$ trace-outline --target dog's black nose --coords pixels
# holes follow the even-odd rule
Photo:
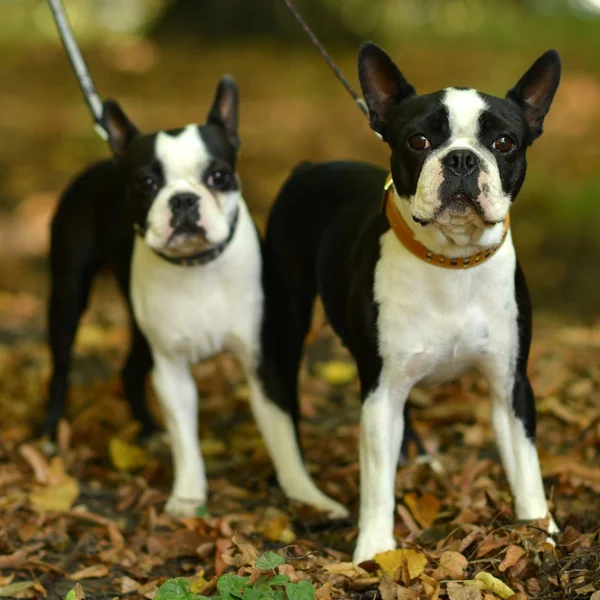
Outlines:
[[[479,163],[479,159],[476,154],[469,150],[465,149],[460,149],[451,151],[442,159],[442,163],[454,174],[458,176],[467,176],[473,173],[473,172]]]
[[[175,213],[181,212],[185,212],[189,211],[197,206],[199,201],[199,197],[195,194],[191,193],[179,193],[181,194],[176,194],[170,198],[169,203],[171,210]]]

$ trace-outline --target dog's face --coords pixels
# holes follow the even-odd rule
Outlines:
[[[115,103],[107,100],[104,109],[104,120],[109,136],[109,142],[126,176],[128,187],[127,197],[128,209],[134,224],[148,246],[168,256],[187,257],[225,241],[229,235],[233,217],[240,198],[239,185],[235,171],[236,153],[238,147],[237,126],[238,93],[234,81],[226,76],[220,82],[205,125],[189,125],[185,128],[141,135]]]
[[[560,79],[560,61],[556,51],[549,51],[539,58],[503,100],[471,89],[450,88],[427,95],[418,95],[386,53],[373,43],[362,45],[359,55],[359,76],[369,111],[371,126],[391,147],[391,172],[397,192],[410,203],[412,218],[420,224],[465,224],[471,222],[487,226],[503,221],[524,180],[526,168],[526,149],[542,132],[543,120],[550,107]]]

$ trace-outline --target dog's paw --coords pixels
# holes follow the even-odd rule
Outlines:
[[[347,508],[341,504],[331,499],[326,499],[328,500],[327,505],[320,509],[327,512],[329,518],[334,519],[338,519],[347,518],[350,514]]]
[[[373,559],[376,554],[395,549],[396,545],[395,539],[391,536],[383,536],[380,531],[359,533],[357,544],[353,557],[353,563],[359,564],[365,561]]]
[[[445,471],[444,467],[438,459],[428,454],[424,454],[419,456],[414,459],[415,464],[420,465],[429,465],[432,470],[438,475],[444,475]]]
[[[553,517],[549,513],[548,518],[548,524],[547,529],[548,533],[552,534],[553,535],[557,534],[561,531],[560,530]]]
[[[165,511],[171,516],[177,518],[187,518],[197,516],[197,509],[204,507],[206,503],[206,498],[195,499],[179,497],[173,494],[169,498],[165,506]]]
[[[349,516],[349,511],[341,504],[330,498],[319,490],[312,483],[301,490],[295,490],[283,489],[287,496],[291,499],[313,507],[328,514],[329,518],[345,518]]]

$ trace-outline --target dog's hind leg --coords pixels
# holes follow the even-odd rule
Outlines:
[[[52,364],[52,373],[49,385],[49,401],[46,417],[41,429],[41,434],[54,438],[58,421],[66,415],[66,399],[73,344],[80,318],[87,306],[91,284],[102,262],[95,246],[91,242],[83,246],[80,238],[77,244],[71,244],[69,237],[62,237],[65,232],[53,228],[50,257],[51,287],[48,317],[48,330]]]
[[[250,401],[255,418],[274,465],[279,484],[289,498],[311,505],[328,513],[333,517],[344,517],[349,514],[346,509],[319,490],[309,474],[304,462],[299,441],[298,421],[299,417],[298,390],[298,374],[305,338],[309,330],[316,291],[311,276],[301,277],[299,269],[287,270],[287,266],[276,264],[273,254],[265,266],[265,315],[262,325],[259,366],[246,365],[250,386]]]
[[[134,418],[142,424],[141,436],[144,440],[157,430],[156,426],[146,405],[146,381],[153,365],[152,354],[148,343],[143,333],[139,330],[132,314],[132,337],[130,350],[122,372],[123,385],[126,397],[129,402]]]

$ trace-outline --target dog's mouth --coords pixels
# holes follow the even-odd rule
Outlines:
[[[464,191],[458,191],[443,201],[434,214],[430,219],[424,219],[413,216],[413,220],[423,226],[434,224],[443,225],[447,226],[452,225],[460,226],[473,225],[480,227],[491,227],[497,224],[497,221],[490,220],[486,217],[485,212],[479,201]]]

